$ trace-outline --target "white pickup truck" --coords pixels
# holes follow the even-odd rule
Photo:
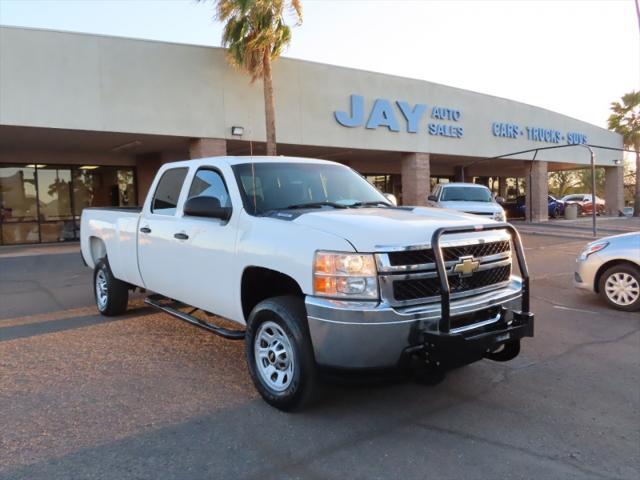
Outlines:
[[[423,207],[396,207],[352,169],[329,161],[283,157],[218,157],[165,164],[158,172],[142,209],[86,208],[81,215],[81,249],[84,262],[94,270],[95,299],[100,313],[115,316],[126,311],[129,291],[136,288],[153,293],[144,301],[167,313],[229,339],[245,339],[247,365],[256,388],[268,403],[285,411],[297,407],[310,397],[320,371],[330,369],[365,369],[410,366],[438,379],[445,370],[486,358],[505,362],[519,354],[520,338],[533,336],[533,315],[529,310],[528,273],[519,236],[511,225],[460,213]],[[238,329],[222,327],[217,316],[237,323]],[[512,261],[515,253],[521,277],[512,274]]]

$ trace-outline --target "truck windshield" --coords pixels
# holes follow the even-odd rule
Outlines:
[[[459,201],[482,202],[491,202],[492,200],[490,191],[488,189],[476,187],[452,186],[444,188],[441,201]]]
[[[390,206],[389,201],[374,187],[350,168],[341,165],[312,163],[292,163],[268,163],[240,164],[233,166],[245,205],[246,210],[250,213],[258,215],[271,211],[298,208],[320,208],[324,206],[339,208],[363,206]]]

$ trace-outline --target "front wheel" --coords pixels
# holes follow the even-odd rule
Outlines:
[[[610,306],[619,310],[628,311],[635,311],[640,310],[640,270],[632,265],[620,264],[607,269],[600,278],[599,285],[599,290],[600,294]]]
[[[109,316],[115,316],[126,312],[128,301],[128,292],[129,288],[128,284],[114,277],[109,266],[106,256],[96,264],[94,271],[94,293],[97,308],[102,315]]]
[[[307,325],[306,311],[302,299],[292,296],[282,296],[262,301],[252,310],[247,323],[245,342],[245,352],[250,375],[256,388],[265,401],[274,407],[286,411],[290,411],[300,407],[311,398],[316,381],[316,367]]]

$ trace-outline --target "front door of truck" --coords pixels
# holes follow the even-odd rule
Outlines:
[[[176,298],[176,276],[181,268],[182,263],[180,257],[179,241],[173,235],[180,230],[178,212],[178,204],[188,171],[188,167],[169,168],[162,173],[153,193],[150,203],[144,210],[138,226],[138,259],[140,272],[146,288],[171,298]]]
[[[182,204],[182,211],[186,202],[193,197],[213,197],[217,199],[221,207],[236,207],[236,214],[232,213],[229,220],[181,214],[178,224],[179,228],[174,232],[181,238],[174,248],[175,255],[179,256],[181,267],[174,275],[176,298],[188,304],[225,317],[234,316],[235,300],[239,290],[234,277],[236,271],[234,267],[236,230],[234,222],[239,206],[233,206],[223,174],[220,170],[212,167],[200,167],[193,176],[185,200]]]

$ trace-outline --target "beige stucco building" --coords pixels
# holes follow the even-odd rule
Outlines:
[[[83,34],[0,26],[0,240],[1,244],[58,241],[76,238],[80,210],[87,205],[132,205],[142,201],[157,167],[167,161],[213,155],[258,155],[264,151],[264,113],[261,83],[250,85],[247,77],[227,65],[223,49]],[[404,204],[424,204],[432,184],[455,179],[483,182],[502,196],[511,197],[527,191],[533,220],[547,219],[547,172],[589,165],[589,152],[580,146],[539,151],[497,159],[491,157],[532,148],[584,143],[621,149],[621,136],[601,128],[539,107],[423,81],[296,60],[280,59],[274,69],[279,154],[324,158],[349,164],[383,189],[398,195]],[[622,167],[616,165],[622,153],[600,148],[595,150],[597,165],[606,168],[606,205],[613,213],[622,207]]]

